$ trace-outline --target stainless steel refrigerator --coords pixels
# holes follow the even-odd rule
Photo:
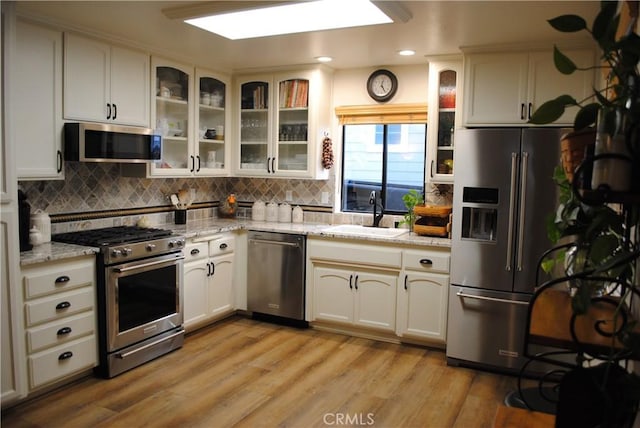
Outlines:
[[[537,262],[544,251],[552,246],[546,235],[545,218],[554,212],[557,200],[557,187],[552,179],[553,171],[560,159],[560,137],[565,130],[557,128],[488,128],[456,131],[455,164],[451,261],[451,280],[448,311],[447,360],[449,364],[478,366],[505,371],[518,371],[526,360],[522,357],[524,332],[529,301],[534,290]]]

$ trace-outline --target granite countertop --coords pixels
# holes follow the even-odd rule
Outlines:
[[[168,229],[187,238],[202,238],[221,233],[240,229],[273,232],[301,234],[318,238],[337,239],[417,246],[450,248],[451,240],[447,238],[429,237],[408,233],[395,237],[373,236],[358,236],[324,231],[331,224],[307,223],[295,223],[261,222],[248,219],[232,219],[210,218],[212,219],[189,221],[184,225],[178,225],[171,223],[153,226]],[[51,242],[34,247],[31,251],[24,251],[20,253],[20,266],[26,266],[49,261],[62,260],[79,256],[99,253],[99,248],[54,242]]]
[[[36,246],[34,246],[30,251],[24,251],[20,253],[20,266],[27,266],[45,262],[61,260],[87,255],[95,255],[99,250],[98,248],[78,245],[55,242],[50,242]]]
[[[256,221],[248,219],[227,219],[213,218],[204,220],[188,221],[186,225],[167,224],[159,225],[158,227],[172,230],[178,234],[184,235],[187,239],[203,237],[220,233],[241,229],[273,232],[301,234],[320,238],[345,239],[361,241],[378,242],[392,244],[438,247],[451,248],[451,240],[447,238],[421,236],[414,233],[408,233],[395,237],[373,236],[357,236],[335,232],[326,232],[325,229],[334,225],[315,223],[287,223]]]

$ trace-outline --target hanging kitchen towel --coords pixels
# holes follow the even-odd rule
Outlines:
[[[333,165],[334,160],[332,148],[332,143],[331,139],[327,136],[325,136],[322,146],[322,164],[325,169],[331,169]]]

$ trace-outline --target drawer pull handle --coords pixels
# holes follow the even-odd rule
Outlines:
[[[63,284],[69,282],[70,280],[69,276],[63,275],[65,276],[61,276],[57,278],[56,277],[55,284]]]
[[[70,359],[73,355],[74,354],[70,351],[66,351],[59,355],[58,360],[62,361],[63,360]]]
[[[60,303],[56,305],[56,310],[60,310],[68,308],[71,306],[71,303],[67,301],[63,301],[65,302],[60,302]]]
[[[433,263],[431,259],[422,259],[418,262],[422,265],[424,265],[431,266]]]
[[[190,253],[190,254],[194,256],[199,254],[200,252],[200,250],[196,248],[197,249],[192,249]]]
[[[59,336],[66,335],[72,332],[72,329],[69,327],[63,327],[57,331],[57,335]]]
[[[225,243],[221,243],[223,244],[220,244],[219,248],[222,250],[226,249],[229,246]]]

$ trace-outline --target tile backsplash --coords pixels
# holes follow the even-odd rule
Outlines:
[[[65,166],[65,180],[45,181],[19,181],[20,187],[26,194],[32,210],[41,209],[50,214],[75,214],[166,206],[170,205],[169,196],[181,189],[196,189],[196,202],[209,202],[224,199],[229,193],[234,193],[239,201],[252,202],[256,200],[280,203],[285,202],[287,190],[292,192],[292,204],[330,208],[333,204],[335,169],[331,171],[331,177],[327,180],[314,180],[234,177],[206,178],[134,178],[121,176],[119,164],[112,164],[68,162]],[[341,223],[370,224],[370,213],[358,213],[305,212],[305,221],[337,224]],[[449,185],[429,185],[425,196],[427,203],[442,205],[451,204],[453,187]],[[109,226],[114,222],[135,222],[138,216],[132,218],[92,220],[89,228]],[[215,217],[215,210],[209,208],[189,210],[189,219]],[[172,221],[173,212],[156,214],[157,222]],[[382,225],[389,227],[402,216],[385,216]],[[242,208],[237,214],[242,217],[251,217],[250,208]],[[323,192],[329,193],[329,203],[321,204],[321,196]]]
[[[292,204],[332,206],[333,180],[320,181],[316,180],[251,178],[140,178],[122,177],[118,164],[67,162],[65,166],[65,180],[41,181],[19,181],[20,187],[26,194],[32,210],[41,209],[51,214],[65,214],[170,205],[169,196],[181,189],[196,189],[196,202],[206,202],[220,200],[230,193],[235,193],[239,201],[253,201],[258,199],[266,201],[284,202],[287,190],[292,191]],[[321,192],[328,192],[330,196],[329,204],[321,204]]]

